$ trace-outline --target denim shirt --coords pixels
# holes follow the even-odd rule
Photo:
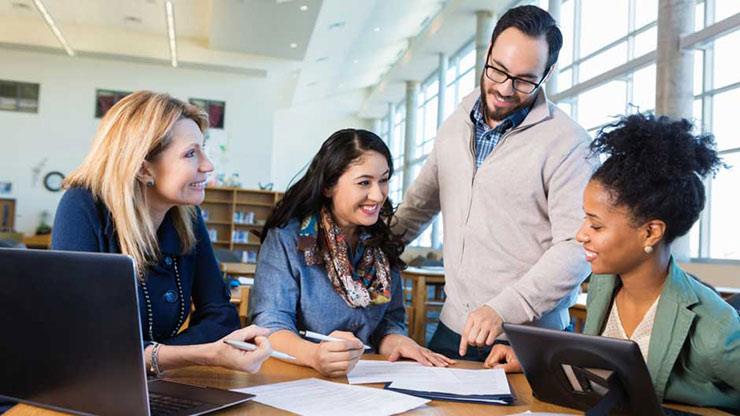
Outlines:
[[[371,345],[376,351],[383,337],[389,334],[406,334],[405,315],[400,273],[397,269],[391,270],[391,301],[385,304],[371,305],[365,308],[351,308],[335,290],[323,265],[307,266],[303,253],[297,249],[299,222],[293,219],[285,227],[270,229],[260,249],[250,307],[254,324],[274,330],[288,330],[293,332],[308,330],[327,335],[336,330],[351,332],[364,343]],[[355,268],[361,257],[356,253],[350,257]]]
[[[152,306],[154,339],[158,342],[170,345],[192,345],[215,341],[239,328],[239,322],[235,307],[230,304],[230,294],[221,276],[203,219],[198,213],[193,224],[193,230],[197,243],[189,253],[182,255],[180,241],[169,212],[156,233],[162,257],[158,263],[147,269],[145,276]],[[89,189],[73,188],[65,192],[59,204],[55,217],[52,238],[52,249],[112,253],[121,253],[110,213],[101,200],[95,200]],[[191,310],[191,300],[195,307],[187,329],[174,336],[169,337],[178,322],[181,302],[176,282],[174,262],[177,262],[185,303],[185,319]],[[146,303],[141,285],[137,285],[140,319],[145,346],[150,344]]]

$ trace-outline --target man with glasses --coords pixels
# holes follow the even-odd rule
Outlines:
[[[479,91],[471,92],[439,129],[433,151],[399,207],[393,229],[408,241],[415,239],[441,210],[444,224],[445,301],[438,326],[428,347],[449,357],[484,361],[487,367],[495,366],[490,352],[504,322],[527,323],[550,328],[565,329],[569,324],[568,309],[575,301],[580,284],[590,271],[582,251],[574,238],[582,218],[581,199],[583,190],[594,168],[594,161],[588,158],[589,137],[583,129],[548,100],[542,85],[553,72],[562,43],[562,36],[554,20],[545,10],[532,6],[521,6],[507,11],[498,22],[493,32]]]

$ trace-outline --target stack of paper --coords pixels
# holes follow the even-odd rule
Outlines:
[[[233,390],[256,395],[253,400],[274,407],[302,415],[312,416],[334,415],[385,416],[404,412],[426,404],[429,400],[379,389],[355,386],[331,382],[313,378],[238,389]]]
[[[395,391],[431,399],[487,403],[502,404],[511,404],[514,400],[504,371],[500,369],[475,370],[434,367],[425,367],[417,363],[361,360],[348,375],[349,384],[380,383],[387,383],[386,388]]]

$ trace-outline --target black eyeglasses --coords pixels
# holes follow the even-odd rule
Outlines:
[[[512,88],[517,91],[524,94],[531,94],[539,87],[546,77],[552,66],[548,66],[539,82],[534,82],[514,76],[502,70],[487,64],[484,67],[484,73],[487,78],[493,82],[498,83],[504,83],[511,78],[512,82]],[[486,57],[486,63],[490,59],[492,48],[492,43],[489,47]]]
[[[484,72],[486,77],[493,82],[501,84],[510,79],[512,80],[512,88],[521,93],[530,94],[538,88],[544,80],[545,76],[537,83],[514,76],[506,72],[491,65],[486,64],[484,67]],[[546,76],[548,71],[544,71]]]

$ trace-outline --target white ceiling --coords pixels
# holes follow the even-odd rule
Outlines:
[[[302,60],[305,55],[322,1],[320,0],[281,1],[259,0],[212,0],[209,48],[250,54],[263,55],[286,59]]]
[[[403,81],[410,79],[422,80],[436,66],[438,52],[451,54],[473,36],[475,29],[475,9],[499,9],[509,4],[509,0],[174,0],[179,67],[240,73],[245,76],[281,79],[290,90],[284,102],[291,104],[307,104],[319,100],[336,104],[342,111],[366,117],[380,117],[387,107],[387,102],[401,99],[404,90]],[[42,0],[77,56],[116,59],[170,65],[164,0]],[[63,49],[30,0],[0,0],[0,47],[64,53]]]

